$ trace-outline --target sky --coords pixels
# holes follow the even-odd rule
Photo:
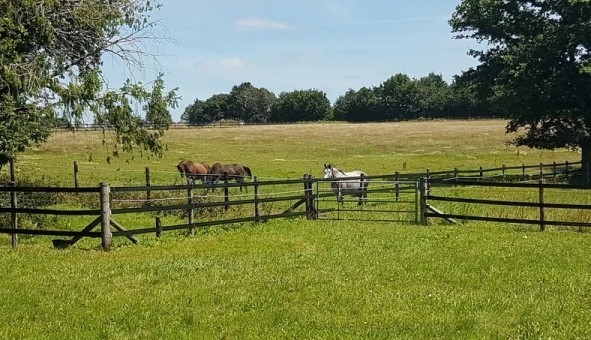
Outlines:
[[[146,83],[162,72],[168,89],[179,87],[179,107],[170,111],[174,122],[178,122],[185,108],[197,99],[205,100],[217,93],[229,93],[234,85],[249,82],[256,87],[263,87],[278,95],[282,92],[312,89],[324,91],[332,103],[349,89],[377,86],[393,75],[403,73],[417,79],[432,72],[442,75],[447,82],[469,68],[477,65],[477,60],[467,55],[469,48],[475,46],[475,42],[454,39],[448,22],[460,0],[194,0],[170,0],[152,14],[152,19],[158,21],[158,34],[169,38],[157,44],[147,45],[157,56],[157,62],[146,60],[146,68],[139,70],[125,65],[115,60],[105,62],[103,72],[112,88],[129,78]]]

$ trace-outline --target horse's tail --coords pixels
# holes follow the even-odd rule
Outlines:
[[[246,166],[243,165],[242,167],[248,175],[249,178],[252,178],[252,173],[250,168]]]

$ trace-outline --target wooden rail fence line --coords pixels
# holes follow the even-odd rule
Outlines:
[[[544,179],[540,179],[537,183],[506,183],[490,182],[468,181],[455,181],[452,183],[440,180],[436,180],[429,184],[427,178],[421,178],[420,190],[421,201],[420,206],[421,224],[428,225],[428,218],[442,218],[448,220],[465,220],[499,222],[519,224],[533,224],[539,226],[540,231],[544,231],[546,226],[558,226],[591,227],[591,222],[551,220],[548,220],[546,215],[547,209],[586,210],[591,210],[591,205],[587,204],[557,203],[549,203],[545,201],[546,190],[552,189],[573,190],[591,190],[590,185],[576,185],[544,183]],[[432,188],[449,187],[452,186],[459,187],[491,187],[517,189],[537,189],[538,193],[536,202],[512,201],[493,199],[482,199],[444,196],[431,194]],[[538,212],[538,218],[534,219],[482,216],[447,213],[437,210],[429,209],[429,202],[450,202],[461,203],[465,205],[479,204],[480,205],[537,208]]]

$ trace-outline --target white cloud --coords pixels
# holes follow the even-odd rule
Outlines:
[[[258,18],[253,16],[243,18],[235,22],[235,26],[243,28],[267,29],[274,30],[282,30],[289,29],[289,25],[286,23]]]
[[[226,69],[241,69],[246,68],[250,65],[247,61],[240,58],[225,58],[217,61],[216,64],[220,67]]]

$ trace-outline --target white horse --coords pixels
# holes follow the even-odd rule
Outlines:
[[[367,199],[367,188],[369,184],[369,178],[365,179],[362,177],[366,177],[369,175],[362,171],[358,170],[347,172],[345,172],[333,166],[330,164],[324,164],[324,179],[330,179],[352,177],[360,177],[353,179],[345,179],[338,181],[333,181],[331,184],[333,191],[337,197],[338,202],[343,203],[345,195],[357,196],[359,199],[358,205],[363,204]]]

